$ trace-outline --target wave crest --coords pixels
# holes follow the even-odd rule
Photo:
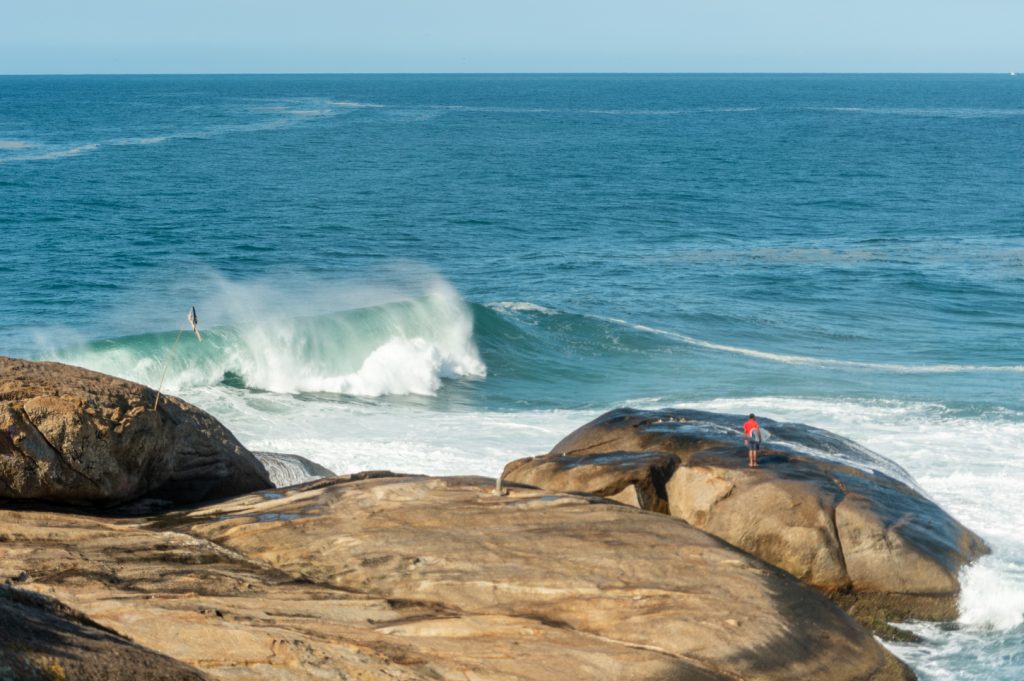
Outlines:
[[[471,310],[446,283],[438,282],[422,297],[325,315],[264,321],[240,326],[214,328],[207,331],[202,345],[188,335],[177,340],[174,333],[151,334],[95,343],[58,353],[57,359],[155,386],[160,383],[164,365],[172,356],[163,385],[164,390],[228,383],[275,393],[328,393],[364,397],[388,395],[435,395],[445,379],[486,376],[486,369],[473,338],[473,318]]]

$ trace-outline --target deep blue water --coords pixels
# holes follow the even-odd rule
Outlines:
[[[969,630],[994,647],[989,667],[962,659],[959,635],[939,631],[933,647],[902,652],[925,678],[1015,678],[1024,618],[1024,543],[1012,529],[1024,478],[1024,351],[1024,79],[1005,76],[532,75],[393,76],[0,77],[0,210],[4,263],[0,271],[0,354],[64,359],[156,384],[189,305],[196,305],[208,340],[186,343],[174,357],[167,385],[225,420],[247,444],[286,447],[340,468],[379,462],[436,472],[459,461],[488,470],[508,454],[548,446],[592,414],[623,402],[700,404],[811,421],[859,439],[912,470],[926,488],[997,545],[1000,611]],[[513,444],[478,435],[480,418],[530,429]],[[412,430],[386,436],[398,418]]]

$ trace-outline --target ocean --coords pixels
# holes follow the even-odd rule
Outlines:
[[[960,620],[952,625],[913,624],[925,643],[891,646],[924,680],[1020,681],[1024,676],[1024,351],[1024,78],[986,75],[299,75],[239,76],[0,77],[0,354],[74,363],[157,386],[199,405],[224,422],[249,449],[301,454],[340,473],[379,468],[412,473],[497,475],[507,460],[545,452],[566,434],[609,408],[685,406],[809,423],[853,439],[908,469],[925,492],[990,543],[995,552],[964,572]],[[203,343],[187,329],[186,314],[196,305]]]

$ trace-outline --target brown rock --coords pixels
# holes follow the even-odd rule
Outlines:
[[[545,456],[514,461],[507,466],[502,478],[552,490],[588,492],[610,497],[617,491],[631,487],[658,492],[654,500],[639,494],[641,508],[670,513],[749,552],[830,594],[853,594],[883,610],[884,617],[955,618],[959,568],[988,550],[983,542],[915,488],[908,474],[896,465],[836,435],[802,425],[760,421],[774,436],[759,458],[761,468],[747,469],[740,417],[687,410],[642,411],[623,409],[610,412],[572,433]]]
[[[188,514],[193,532],[252,558],[263,560],[293,577],[401,601],[440,607],[463,618],[500,617],[602,640],[609,650],[633,647],[665,656],[664,678],[695,678],[698,669],[720,678],[777,679],[909,678],[909,672],[832,603],[787,576],[681,522],[597,499],[512,488],[508,497],[495,497],[491,480],[476,478],[419,478],[395,477],[345,483],[327,480],[255,504],[246,496]],[[464,622],[439,621],[391,631],[438,633],[467,629]],[[552,661],[558,671],[551,678],[583,678]],[[595,668],[593,678],[622,678],[617,671]],[[282,522],[261,522],[260,517],[282,518]]]
[[[0,679],[24,681],[135,681],[142,679],[157,681],[201,681],[207,678],[198,671],[172,659],[136,645],[102,628],[58,602],[35,593],[8,587],[0,588]]]
[[[513,482],[544,488],[556,489],[548,484],[553,480],[565,483],[565,488],[559,491],[582,491],[611,499],[636,507],[668,514],[665,486],[679,465],[675,455],[657,452],[611,452],[606,454],[570,457],[566,456],[518,460],[507,465],[503,478]]]
[[[204,412],[174,397],[162,397],[157,411],[153,411],[155,392],[148,387],[77,367],[47,362],[34,362],[0,357],[0,497],[41,500],[73,504],[113,505],[145,495],[181,502],[223,497],[272,486],[264,468],[220,423]]]
[[[117,633],[195,667],[216,679],[448,679],[625,680],[682,679],[701,681],[792,679],[911,679],[912,673],[831,602],[772,567],[676,520],[600,500],[513,487],[505,498],[493,495],[493,479],[395,477],[381,471],[245,496],[187,513],[175,513],[150,521],[0,509],[0,577],[19,574],[22,588],[49,593]]]

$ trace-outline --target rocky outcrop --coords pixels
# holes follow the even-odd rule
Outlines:
[[[172,659],[136,645],[99,626],[54,600],[38,594],[6,586],[0,589],[0,679],[14,681],[135,681],[142,679],[157,681],[201,681],[207,677],[198,671]]]
[[[262,466],[214,417],[174,397],[162,397],[158,408],[154,411],[155,392],[148,387],[77,367],[47,362],[34,362],[0,357],[0,497],[78,504],[112,505],[144,496],[187,502],[224,497],[273,486]]]
[[[748,468],[741,427],[743,417],[688,410],[641,411],[623,408],[602,416],[569,435],[547,455],[510,462],[502,478],[551,490],[595,493],[650,510],[666,512],[747,551],[830,594],[867,619],[955,618],[959,568],[988,550],[983,541],[917,490],[909,476],[893,463],[834,434],[806,426],[760,420],[772,436],[756,470]]]
[[[617,679],[758,680],[785,679],[872,680],[911,679],[914,675],[830,601],[788,575],[682,522],[590,496],[560,494],[513,486],[506,497],[493,494],[493,479],[392,476],[384,472],[324,480],[282,490],[267,491],[149,520],[58,514],[35,510],[0,510],[0,577],[16,575],[22,588],[48,593],[115,632],[220,679]]]

